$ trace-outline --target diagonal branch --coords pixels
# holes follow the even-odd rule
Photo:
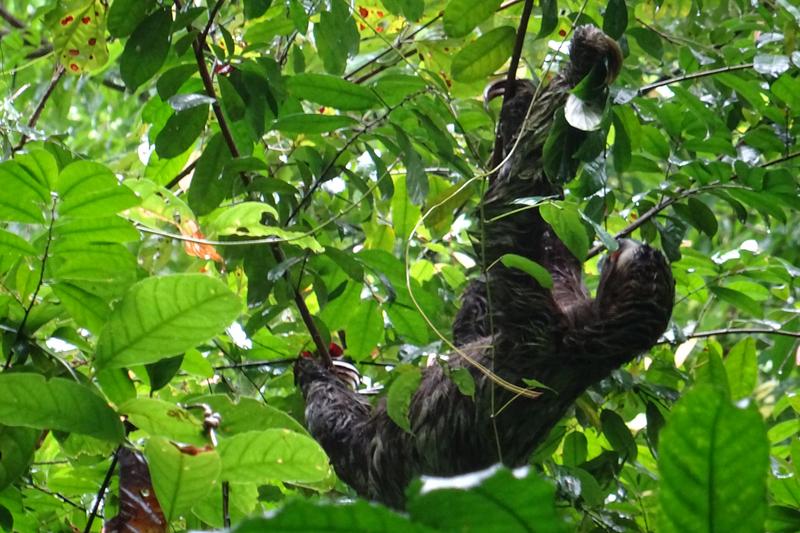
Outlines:
[[[210,72],[206,64],[203,50],[207,32],[210,27],[224,0],[218,0],[211,12],[209,21],[205,29],[192,43],[196,60],[206,94],[213,99],[212,108],[224,139],[231,154],[234,158],[238,158],[240,154],[216,94]],[[326,346],[301,293],[293,288],[293,294],[296,306],[307,329],[313,340],[322,361],[328,368],[333,365]],[[270,245],[272,255],[278,263],[284,262],[286,256],[278,243]],[[288,270],[284,273],[284,278],[291,288],[290,274]],[[249,180],[243,172],[241,178],[244,185],[249,185]],[[175,0],[175,4],[180,8],[180,0]]]
[[[657,88],[689,80],[712,76],[723,73],[731,72],[753,68],[753,63],[748,63],[744,64],[727,66],[703,71],[695,72],[688,74],[663,80],[646,85],[637,90],[637,95],[641,96]]]
[[[64,68],[59,62],[55,69],[49,85],[39,102],[27,124],[28,128],[34,128],[38,121],[48,101],[65,72]],[[28,134],[23,134],[18,145],[13,148],[12,152],[16,152],[22,149],[29,139]]]

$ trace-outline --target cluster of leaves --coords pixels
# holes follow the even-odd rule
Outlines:
[[[795,50],[800,13],[788,0],[754,3],[738,0],[613,0],[603,7],[594,2],[543,0],[532,15],[522,55],[529,77],[546,79],[564,58],[563,42],[575,24],[594,23],[619,40],[627,59],[604,114],[587,101],[603,97],[582,86],[554,128],[543,155],[548,173],[555,178],[577,174],[563,200],[542,204],[542,213],[577,256],[585,259],[588,283],[596,286],[599,246],[613,247],[613,235],[631,235],[666,251],[678,285],[673,325],[662,344],[585,394],[531,458],[531,471],[472,480],[473,489],[413,488],[407,516],[361,502],[321,503],[349,490],[334,478],[323,451],[302,428],[302,403],[287,363],[302,350],[314,350],[311,333],[343,343],[370,383],[384,385],[393,419],[406,428],[406,409],[427,356],[448,351],[443,341],[468,278],[478,274],[469,236],[493,144],[497,107],[484,108],[480,96],[485,83],[507,65],[524,5],[517,0],[244,0],[240,2],[139,0],[9,0],[1,8],[0,95],[0,281],[0,527],[7,530],[99,529],[98,510],[109,521],[121,507],[113,453],[124,439],[144,453],[164,518],[176,529],[222,527],[228,519],[241,531],[265,529],[683,531],[796,531],[800,526],[800,402],[796,361],[800,222],[797,175],[800,56]],[[570,123],[591,130],[578,153],[566,151]],[[468,372],[451,376],[466,395],[472,393]],[[505,257],[546,283],[546,272]],[[271,518],[247,518],[280,506]]]

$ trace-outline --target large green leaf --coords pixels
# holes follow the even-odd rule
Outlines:
[[[308,74],[299,74],[287,79],[287,86],[293,95],[299,98],[312,101],[324,106],[329,106],[343,110],[365,110],[376,106],[379,102],[375,95],[370,89],[342,79],[338,77],[329,75],[306,73]]]
[[[40,435],[40,431],[24,427],[18,427],[0,426],[0,491],[18,479],[28,468],[33,457],[36,445]]]
[[[358,123],[353,118],[341,115],[331,115],[300,113],[293,114],[282,116],[273,123],[273,128],[284,133],[291,134],[318,134],[325,133],[352,126]]]
[[[253,398],[243,397],[234,402],[229,396],[222,394],[215,394],[194,398],[193,403],[209,405],[214,411],[220,414],[221,420],[219,428],[220,433],[231,435],[251,431],[258,431],[270,429],[287,429],[302,434],[307,434],[306,429],[295,419],[287,413]]]
[[[435,531],[424,526],[412,523],[407,517],[390,510],[385,507],[360,500],[344,505],[332,502],[314,502],[293,499],[277,512],[269,517],[255,517],[244,520],[233,529],[231,533],[293,532],[316,533],[367,531],[373,533],[425,533]]]
[[[188,196],[188,202],[193,211],[199,215],[208,214],[219,205],[230,188],[228,180],[224,179],[223,172],[225,166],[231,159],[231,153],[221,133],[216,133],[208,142],[197,162]]]
[[[27,223],[44,223],[44,218],[42,213],[43,207],[49,203],[49,192],[27,169],[15,161],[6,161],[0,164],[0,181],[3,185],[0,189],[0,220],[7,221],[15,221]]]
[[[120,58],[120,74],[128,89],[133,91],[157,73],[166,59],[170,47],[172,19],[171,10],[167,8],[163,8],[156,11],[144,19],[136,28],[126,43],[124,50]]]
[[[712,387],[697,387],[686,394],[675,406],[667,424],[661,434],[659,450],[659,470],[661,477],[660,497],[663,519],[660,530],[666,532],[721,533],[735,531],[741,533],[762,532],[766,510],[766,480],[768,465],[768,445],[764,424],[758,411],[752,407],[741,409],[731,404],[724,392]]]
[[[205,498],[219,482],[221,467],[220,457],[216,450],[206,449],[191,453],[184,452],[164,438],[154,437],[148,441],[145,451],[154,490],[166,518],[169,522],[187,513],[193,505]]]
[[[553,281],[549,271],[538,263],[520,255],[508,253],[500,257],[500,262],[507,267],[517,269],[527,273],[537,281],[541,287],[549,289],[553,287]]]
[[[407,506],[409,513],[414,521],[441,531],[531,532],[556,533],[568,530],[555,509],[555,486],[532,473],[516,475],[510,471],[503,469],[496,472],[489,470],[455,478],[451,483],[446,479],[434,479],[430,490],[411,497]],[[444,487],[436,489],[436,484]]]
[[[453,59],[451,67],[451,73],[454,80],[464,82],[471,82],[484,79],[505,63],[509,58],[513,50],[514,41],[516,32],[511,26],[501,26],[488,32],[461,50]]]
[[[42,375],[26,373],[2,373],[0,377],[0,424],[29,427],[39,429],[49,429],[84,434],[115,442],[121,441],[124,434],[122,424],[118,416],[98,394],[84,385],[62,378],[54,378],[48,381]]]
[[[453,37],[462,37],[466,35],[482,22],[488,18],[495,12],[502,2],[502,0],[450,0],[444,10],[443,21],[444,29],[448,36]]]
[[[115,0],[111,5],[108,12],[107,23],[109,32],[112,36],[119,37],[125,37],[131,34],[138,25],[145,17],[150,9],[157,4],[155,0]]]
[[[89,161],[79,161],[66,166],[58,176],[55,189],[61,199],[58,208],[59,215],[79,218],[96,217],[107,217],[138,204],[139,200],[132,191],[125,186],[120,184],[108,168],[103,165]]]
[[[368,358],[373,350],[383,337],[383,320],[381,308],[377,301],[371,298],[360,302],[351,317],[347,332],[348,352],[355,360],[362,360]]]
[[[262,431],[251,431],[234,435],[221,441],[218,449],[222,459],[222,476],[224,480],[235,482],[249,482],[262,484],[277,481],[304,483],[318,482],[328,478],[331,474],[327,456],[317,442],[307,436],[285,429],[270,429]]]
[[[241,302],[221,281],[199,274],[178,274],[169,276],[148,278],[134,285],[116,308],[100,335],[96,358],[97,368],[111,368],[150,363],[179,353],[210,339],[232,323],[240,312]]]
[[[755,339],[752,337],[748,337],[738,342],[728,353],[724,364],[727,375],[732,399],[736,401],[749,396],[753,391],[757,383],[758,377],[758,369]]]
[[[35,255],[36,252],[29,242],[17,235],[8,231],[0,229],[0,254],[15,256],[28,256]]]
[[[177,111],[171,116],[156,137],[155,144],[156,151],[159,157],[166,158],[176,157],[188,150],[195,142],[205,128],[209,112],[207,105],[199,105]]]
[[[137,398],[128,401],[119,407],[119,412],[127,416],[129,421],[135,426],[152,436],[166,437],[171,440],[190,444],[205,445],[207,441],[202,422],[196,418],[188,411],[172,403],[153,398]]]

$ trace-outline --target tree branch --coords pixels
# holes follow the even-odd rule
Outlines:
[[[38,121],[45,106],[55,89],[58,83],[65,73],[64,67],[59,63],[56,67],[50,82],[45,92],[39,102],[27,124],[28,128],[34,128]],[[13,148],[12,152],[16,152],[22,149],[29,139],[28,134],[23,134],[18,145]]]
[[[715,188],[720,184],[699,187],[683,191],[679,190],[677,195],[663,200],[642,215],[628,226],[615,235],[616,239],[627,236],[653,218],[669,206],[685,198],[692,196],[701,192]],[[758,168],[765,168],[800,157],[800,151],[796,151],[785,155],[779,158],[760,164]],[[589,259],[597,255],[606,247],[601,243],[590,249],[585,259]],[[735,180],[739,177],[733,174],[731,181]]]
[[[107,471],[103,481],[99,489],[95,498],[95,502],[93,506],[86,525],[84,529],[84,533],[90,533],[94,519],[97,515],[99,507],[104,498],[105,493],[110,483],[113,474],[117,465],[118,457],[121,447],[121,445],[117,447],[112,456],[112,460]]]
[[[24,29],[25,25],[4,7],[0,6],[0,17],[7,22],[14,28],[19,29]]]
[[[685,340],[694,339],[705,338],[724,335],[744,335],[761,334],[782,336],[800,339],[800,332],[796,332],[784,330],[767,328],[722,328],[712,330],[696,332],[689,334],[684,337]],[[663,340],[656,344],[674,344],[675,341]]]
[[[506,80],[506,84],[504,96],[504,102],[513,97],[515,92],[514,83],[523,47],[529,20],[532,10],[533,4],[533,0],[525,0],[525,3],[517,31],[515,43]]]
[[[753,63],[748,63],[746,64],[734,65],[696,72],[660,81],[646,85],[637,90],[637,95],[640,96],[650,91],[660,87],[684,81],[702,78],[728,72],[749,69],[753,67]]]
[[[206,30],[210,27],[224,0],[218,0],[211,12],[207,27],[192,43],[196,60],[206,94],[213,99],[212,107],[223,137],[230,152],[235,159],[241,156],[237,147],[230,128],[224,115],[213,85],[213,81],[209,70],[206,64],[203,50],[205,43]],[[323,342],[322,337],[300,292],[293,289],[295,303],[303,321],[315,344],[320,358],[327,367],[332,367],[332,361],[328,352],[327,345]],[[275,243],[270,245],[272,254],[278,263],[283,262],[286,257],[279,245]],[[249,180],[243,172],[240,176],[244,186],[249,185]],[[284,278],[291,287],[289,271],[284,273]],[[180,7],[180,0],[175,0],[175,4]]]

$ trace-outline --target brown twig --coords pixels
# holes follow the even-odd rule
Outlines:
[[[718,74],[748,69],[753,67],[753,62],[744,64],[722,67],[719,68],[696,72],[656,82],[644,86],[637,90],[637,94],[640,96],[660,87],[684,81],[696,79],[711,76]]]
[[[0,6],[0,17],[7,22],[14,28],[18,29],[22,29],[26,26],[4,7]]]
[[[526,0],[517,30],[516,39],[507,75],[504,96],[504,103],[514,96],[515,89],[514,84],[519,63],[523,48],[525,37],[527,33],[527,28],[533,5],[533,0]]]
[[[238,158],[240,154],[216,94],[210,72],[206,64],[203,50],[205,43],[201,38],[205,35],[205,30],[192,42],[196,61],[206,94],[213,99],[212,108],[229,151],[234,158]],[[329,367],[333,365],[326,345],[300,292],[294,289],[294,300],[303,321],[317,348],[317,352],[323,363]],[[279,264],[285,260],[285,255],[279,245],[275,243],[270,245],[273,256]],[[210,28],[214,17],[219,10],[224,0],[219,0],[210,14],[210,19],[206,27]],[[242,172],[241,179],[245,186],[249,185],[249,178]],[[284,273],[284,278],[291,287],[289,271]],[[175,4],[180,7],[180,0],[175,0]]]
[[[193,172],[197,164],[198,159],[196,159],[191,162],[178,174],[168,182],[164,188],[171,189],[179,183],[183,178],[187,176],[192,172]]]
[[[94,504],[91,511],[84,529],[84,533],[90,533],[94,519],[97,515],[99,507],[103,500],[107,489],[109,485],[118,461],[118,456],[121,448],[121,444],[115,450],[112,456],[112,460],[106,473],[103,481],[96,495]]]
[[[47,102],[54,91],[58,83],[65,73],[64,67],[59,63],[56,67],[50,82],[45,92],[39,102],[27,124],[29,128],[35,127]],[[12,152],[16,152],[22,149],[29,139],[28,134],[23,134],[18,145],[13,148]]]
[[[665,199],[647,211],[628,226],[616,234],[615,238],[619,238],[626,237],[671,205],[683,199],[708,190],[716,188],[715,184],[681,191],[676,195]],[[796,151],[785,155],[781,157],[761,164],[759,168],[765,168],[800,157],[800,151]],[[589,250],[586,259],[589,259],[599,254],[606,247],[602,244],[598,244]],[[733,175],[730,181],[737,180],[737,175]]]

